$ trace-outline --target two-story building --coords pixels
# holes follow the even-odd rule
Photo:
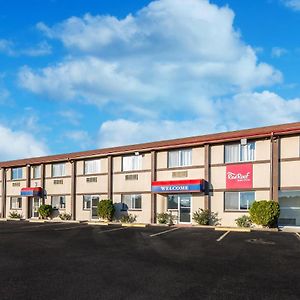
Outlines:
[[[123,214],[133,214],[137,216],[137,221],[144,223],[155,223],[157,214],[163,212],[171,212],[178,224],[193,224],[193,213],[200,208],[207,209],[217,213],[222,225],[234,226],[236,218],[248,213],[249,208],[254,201],[271,199],[279,202],[281,207],[280,226],[300,226],[300,177],[297,172],[300,168],[300,122],[288,124],[221,133],[134,145],[17,160],[0,163],[0,215],[8,218],[11,212],[18,212],[24,219],[38,218],[38,208],[43,203],[50,204],[55,208],[54,216],[64,213],[71,214],[73,219],[80,220],[98,219],[97,212],[97,204],[102,199],[112,199],[116,207],[116,218]]]

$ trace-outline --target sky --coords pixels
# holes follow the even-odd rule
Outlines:
[[[298,71],[300,67],[300,0],[117,0],[0,0],[0,161],[7,160],[153,141],[276,124],[300,121],[300,85]]]

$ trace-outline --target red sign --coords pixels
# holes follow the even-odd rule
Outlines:
[[[237,164],[235,165],[227,165],[226,168],[226,188],[229,189],[248,189],[253,187],[253,165],[251,164]]]

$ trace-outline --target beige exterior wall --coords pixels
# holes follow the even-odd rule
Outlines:
[[[115,203],[116,207],[116,212],[115,216],[117,220],[118,219],[124,214],[130,214],[134,215],[138,218],[136,219],[138,223],[151,223],[151,193],[147,194],[143,193],[145,194],[141,194],[142,198],[142,209],[140,210],[134,210],[130,209],[126,211],[121,211],[121,199],[122,195],[120,194],[115,194],[113,197],[113,202]]]
[[[288,158],[298,158],[300,155],[300,141],[299,136],[295,136],[291,137],[285,137],[280,139],[280,157],[281,159]]]
[[[116,217],[118,218],[123,214],[130,213],[137,216],[137,222],[150,223],[151,219],[151,152],[142,153],[142,170],[128,172],[122,172],[122,155],[113,157],[113,172],[112,185],[113,199],[117,209]],[[91,210],[83,210],[83,195],[97,195],[102,199],[108,199],[108,157],[90,158],[93,159],[100,159],[101,169],[99,174],[84,174],[84,159],[76,161],[76,220],[91,220]],[[224,192],[226,188],[226,164],[224,164],[224,144],[210,146],[211,152],[210,182],[213,189],[211,197],[211,210],[219,214],[221,226],[235,226],[235,219],[248,212],[224,212]],[[156,180],[161,181],[193,179],[204,179],[204,146],[192,147],[192,166],[168,169],[168,151],[158,151],[156,165],[157,169]],[[300,178],[297,174],[300,167],[300,137],[298,136],[280,138],[280,159],[296,159],[287,161],[280,161],[280,188],[300,189]],[[270,139],[256,141],[255,161],[253,163],[253,188],[256,200],[270,200],[270,178],[271,166],[270,162],[271,148]],[[67,160],[65,176],[52,178],[52,164],[48,163],[45,166],[45,189],[47,193],[45,204],[51,204],[51,196],[56,195],[66,195],[66,209],[61,209],[55,213],[71,213],[71,179],[72,166]],[[11,180],[11,169],[7,169],[6,200],[6,210],[8,215],[10,211],[10,197],[19,196],[22,188],[26,186],[26,167],[23,167],[23,180]],[[122,193],[127,194],[142,193],[142,210],[136,210],[120,211]],[[204,208],[204,195],[198,194],[192,194],[191,215],[200,208]],[[166,195],[157,195],[157,213],[167,212],[167,202]],[[22,209],[17,211],[23,215],[27,216],[28,202],[29,197],[22,197]],[[33,173],[31,169],[30,187],[41,186],[41,179],[32,179]],[[126,180],[126,175],[138,175],[138,180]],[[1,177],[2,170],[0,170],[0,201],[2,201],[2,190]],[[89,177],[96,177],[98,182],[86,182]],[[62,180],[63,184],[54,184],[54,180]],[[181,177],[175,176],[174,172],[182,172]],[[178,214],[175,209],[171,211],[174,215]],[[178,150],[183,149],[178,146]]]

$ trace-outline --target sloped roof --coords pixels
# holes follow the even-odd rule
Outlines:
[[[39,157],[0,162],[0,167],[6,167],[23,166],[29,164],[49,163],[50,162],[70,160],[75,160],[81,158],[87,158],[95,156],[100,156],[115,155],[127,153],[132,153],[136,151],[144,152],[147,151],[169,149],[179,147],[186,147],[194,145],[213,144],[234,141],[243,138],[260,138],[269,137],[272,135],[276,136],[283,135],[290,135],[300,133],[300,122],[291,123],[278,125],[268,126],[242,130],[226,132],[197,136],[183,138],[138,144],[123,146],[99,149],[77,152]]]

